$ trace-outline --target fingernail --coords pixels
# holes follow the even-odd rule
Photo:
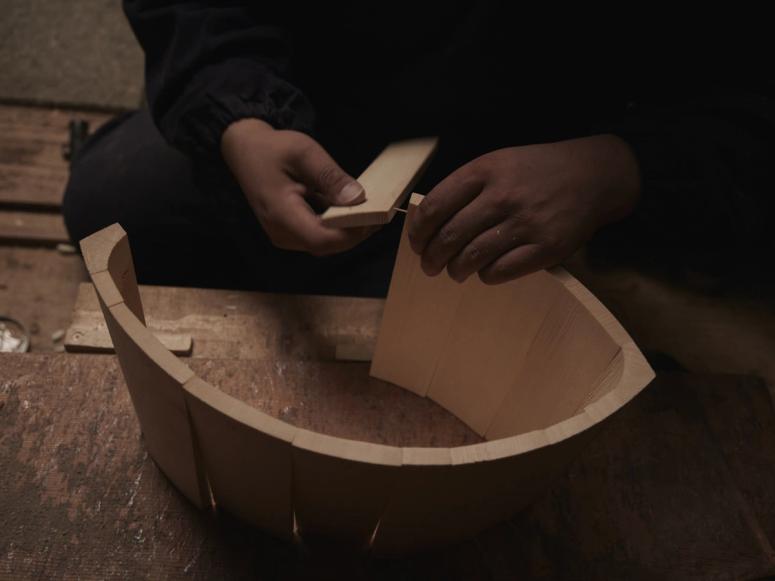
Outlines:
[[[359,197],[365,199],[365,191],[362,185],[355,181],[353,181],[344,186],[337,197],[339,203],[344,204],[350,204],[359,201]]]

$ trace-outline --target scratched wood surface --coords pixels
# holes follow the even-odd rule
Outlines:
[[[88,121],[92,133],[112,116],[104,113],[34,107],[0,105],[0,243],[8,243],[37,246],[54,246],[59,243],[68,243],[69,239],[60,210],[69,173],[68,161],[63,157],[63,148],[69,141],[69,120],[76,119]]]
[[[189,335],[193,339],[192,357],[247,359],[281,358],[306,359],[335,359],[337,347],[353,345],[367,352],[373,350],[384,304],[383,299],[298,295],[287,295],[253,292],[140,285],[140,292],[148,327],[157,332]],[[78,340],[88,336],[107,335],[107,330],[93,286],[88,282],[79,286],[72,312],[72,322],[67,333],[68,350],[75,347]]]
[[[25,248],[0,246],[0,314],[11,317],[21,322],[30,333],[31,351],[51,351],[62,345],[61,339],[57,339],[59,333],[64,333],[70,323],[72,306],[77,293],[79,282],[86,279],[87,275],[80,256],[73,254],[62,254],[51,248]]]
[[[92,133],[112,116],[108,114],[91,112],[20,106],[0,105],[0,207],[8,206],[42,210],[56,210],[61,206],[64,189],[68,176],[68,162],[62,157],[62,148],[69,140],[68,122],[72,119],[82,119],[90,123]]]
[[[663,375],[617,417],[556,484],[526,512],[462,545],[400,560],[375,560],[366,555],[347,554],[331,546],[294,546],[274,540],[224,514],[210,515],[197,512],[172,488],[147,456],[115,358],[101,355],[29,354],[0,356],[0,515],[0,578],[275,579],[749,579],[775,575],[775,469],[775,414],[760,380],[739,376]],[[467,440],[471,433],[415,398],[373,385],[359,386],[345,378],[344,363],[297,362],[275,369],[272,362],[198,359],[190,362],[201,376],[287,420],[332,433],[406,442]],[[307,374],[316,375],[316,384],[300,383]]]
[[[61,243],[69,243],[69,238],[63,218],[59,213],[52,213],[0,210],[0,243],[11,243],[23,245],[44,246],[55,246]]]
[[[591,267],[584,252],[579,252],[565,263],[566,267],[609,308],[642,348],[668,354],[685,368],[695,372],[708,373],[733,373],[757,375],[768,383],[775,399],[775,293],[762,290],[749,296],[732,293],[698,291],[626,268],[604,269]]]

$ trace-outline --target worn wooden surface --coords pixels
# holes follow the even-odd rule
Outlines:
[[[140,292],[148,327],[156,332],[189,335],[193,340],[192,356],[210,358],[261,359],[268,358],[335,359],[345,357],[348,352],[366,353],[373,349],[384,303],[382,299],[289,295],[205,289],[140,286]],[[107,337],[107,331],[93,286],[88,282],[80,285],[72,314],[72,322],[67,333],[68,350],[72,348],[77,332]]]
[[[46,108],[0,105],[0,207],[17,207],[56,210],[60,207],[68,174],[68,162],[62,157],[62,146],[69,141],[68,123],[72,119],[82,119],[88,121],[92,132],[110,118],[109,114]]]
[[[642,348],[668,354],[687,369],[698,372],[750,374],[760,376],[766,380],[775,395],[775,295],[754,297],[710,295],[648,276],[631,269],[595,270],[588,266],[584,253],[580,252],[566,263],[569,270],[609,308]]]
[[[50,351],[62,346],[63,336],[57,340],[58,332],[64,333],[69,324],[79,282],[87,277],[80,256],[73,254],[62,254],[51,248],[24,248],[0,246],[0,313],[20,321],[29,331],[32,351]]]
[[[115,353],[115,349],[111,338],[103,321],[95,321],[89,326],[70,326],[66,332],[64,345],[66,351],[76,353]],[[191,335],[180,333],[155,332],[154,334],[164,347],[176,355],[190,356],[193,344]]]
[[[145,452],[125,386],[114,358],[100,355],[0,355],[0,515],[0,579],[62,578],[309,579],[750,579],[775,574],[775,414],[760,381],[740,376],[664,375],[627,407],[554,486],[526,512],[464,544],[402,560],[378,560],[326,546],[294,546],[269,538],[221,512],[215,516],[197,512],[163,478]],[[203,378],[297,425],[341,435],[397,443],[461,444],[474,436],[457,421],[415,396],[366,380],[365,364],[192,359],[191,364]]]
[[[0,243],[14,243],[25,245],[55,246],[60,243],[69,243],[69,237],[62,216],[56,213],[17,211],[0,210]]]
[[[773,575],[775,428],[772,409],[760,384],[753,379],[703,376],[662,377],[614,421],[607,438],[601,438],[531,510],[463,545],[402,561],[375,561],[363,556],[344,555],[329,547],[295,547],[272,540],[222,513],[216,518],[194,511],[168,484],[145,454],[125,387],[113,356],[0,355],[0,579],[210,578],[623,579],[744,579]],[[611,278],[586,277],[574,270],[606,302],[644,346],[668,352],[689,368],[762,374],[774,383],[771,311],[732,300],[701,299],[625,272]],[[304,392],[303,363],[287,361],[271,372],[269,362],[195,360],[199,374],[257,405],[273,406],[279,417],[308,426],[330,416],[323,429],[358,438],[393,430],[409,439],[418,435],[402,431],[412,417],[385,393],[382,399],[364,398],[362,384],[342,381],[318,394]],[[75,115],[68,111],[0,106],[0,209],[14,211],[58,209],[68,170],[59,149],[67,140],[67,121]],[[79,257],[50,250],[0,246],[0,311],[23,321],[32,332],[32,349],[57,348],[50,334],[68,323],[78,283],[84,279]],[[203,312],[199,327],[213,329],[205,357],[251,358],[269,348],[258,331],[240,331],[259,321],[248,316],[249,304],[209,290],[198,296],[209,309],[202,312],[177,289],[158,299],[150,317],[187,322],[186,315]],[[285,344],[286,354],[322,354],[315,341],[295,349],[292,339],[300,329],[292,323],[278,324],[273,346]],[[454,424],[446,427],[464,440],[472,435]]]
[[[0,105],[0,243],[42,246],[54,246],[59,243],[68,243],[69,239],[60,211],[65,187],[68,177],[68,162],[63,156],[63,147],[70,141],[68,124],[71,119],[81,119],[90,123],[90,131],[94,131],[111,117],[107,114],[34,107]]]

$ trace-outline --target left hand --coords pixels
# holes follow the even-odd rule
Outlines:
[[[446,268],[452,279],[461,282],[476,272],[485,284],[499,284],[559,263],[573,253],[602,225],[622,218],[632,211],[640,194],[640,180],[637,162],[627,143],[613,135],[599,135],[553,143],[500,149],[481,156],[456,170],[435,187],[417,208],[409,232],[409,240],[414,251],[422,256],[422,268],[428,275],[435,276]]]

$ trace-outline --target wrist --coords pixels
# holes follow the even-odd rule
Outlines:
[[[249,143],[259,135],[276,131],[269,123],[257,118],[242,118],[228,125],[222,134],[220,146],[222,156],[228,163],[242,147]]]
[[[613,134],[603,134],[584,138],[591,156],[588,162],[595,177],[594,186],[601,196],[600,205],[599,226],[621,220],[633,212],[641,195],[640,169],[634,153],[626,141]]]

